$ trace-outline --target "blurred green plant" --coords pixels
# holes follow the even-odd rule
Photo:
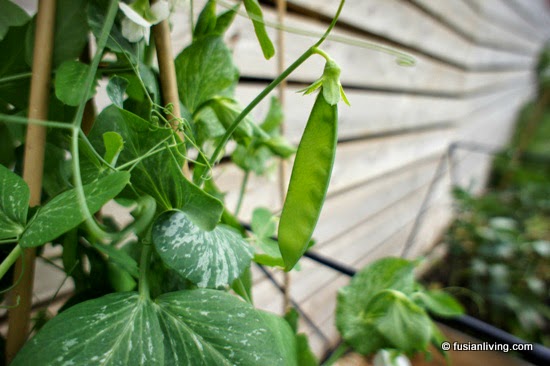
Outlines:
[[[537,70],[539,78],[537,97],[523,108],[519,115],[515,133],[509,147],[495,158],[488,192],[478,198],[461,188],[454,188],[454,196],[457,203],[457,217],[445,236],[449,251],[447,258],[428,277],[440,281],[449,286],[463,287],[471,290],[478,295],[461,298],[469,313],[493,324],[528,341],[550,345],[550,125],[550,49],[546,49],[541,55]]]

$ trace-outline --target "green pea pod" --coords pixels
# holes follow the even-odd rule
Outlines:
[[[292,172],[287,195],[281,216],[278,232],[279,247],[285,264],[285,270],[288,271],[292,269],[306,250],[320,215],[329,184],[334,161],[337,142],[337,123],[338,119],[337,104],[330,105],[326,100],[321,91],[317,97],[298,148]]]

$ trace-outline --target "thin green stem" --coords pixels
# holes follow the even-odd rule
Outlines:
[[[2,279],[9,269],[17,260],[21,255],[22,253],[22,248],[18,245],[17,244],[4,260],[0,264],[0,279]]]
[[[332,30],[335,26],[338,20],[342,10],[345,3],[345,0],[341,0],[338,8],[329,26],[323,35],[319,40],[313,47],[317,47],[321,45],[327,38]],[[84,89],[87,90],[89,89]]]
[[[139,275],[139,294],[142,299],[150,299],[150,294],[149,285],[147,277],[148,268],[150,255],[152,247],[151,249],[152,244],[148,241],[144,240],[142,246],[142,251],[140,260]]]
[[[3,244],[11,244],[15,243],[19,241],[19,237],[15,237],[17,238],[7,239],[0,240],[0,245]]]
[[[100,62],[103,56],[103,51],[109,38],[111,28],[112,28],[118,9],[119,0],[111,0],[101,33],[97,43],[97,49],[89,68],[83,88],[83,90],[90,90],[94,82],[96,73]],[[84,111],[88,96],[87,94],[83,94],[81,101],[77,109],[75,117],[73,121],[73,125],[80,127]]]
[[[81,124],[85,106],[87,101],[87,96],[83,95],[72,123],[71,149],[73,168],[74,183],[80,208],[86,218],[86,225],[93,235],[103,238],[115,238],[112,234],[106,232],[97,224],[89,210],[85,196],[80,168],[79,155],[79,144],[78,144]],[[97,50],[91,63],[90,68],[85,80],[84,90],[89,90],[94,81],[96,72],[100,61],[103,55],[103,51],[105,47],[118,10],[118,0],[111,0],[103,27],[97,43]]]
[[[333,352],[329,358],[321,365],[324,366],[331,366],[336,362],[345,354],[348,352],[349,348],[345,343],[341,343]]]
[[[241,296],[247,303],[252,304],[253,304],[252,300],[248,294],[241,279],[239,278],[237,279],[236,279],[234,284],[236,288]]]
[[[332,60],[331,58],[327,53],[320,49],[316,47],[314,49],[314,53],[315,53],[321,56],[328,62]]]
[[[192,35],[194,31],[194,0],[190,0],[189,11],[189,18],[190,30],[190,34]]]
[[[238,199],[235,211],[235,216],[238,216],[239,213],[241,208],[245,193],[250,173],[249,171],[246,171],[243,177],[243,179],[241,185]]]
[[[73,128],[72,124],[62,122],[48,121],[44,120],[30,119],[26,117],[23,117],[5,114],[0,114],[0,120],[11,123],[28,125],[26,124],[33,124],[47,127],[65,129],[69,130]]]
[[[8,76],[0,78],[0,84],[5,83],[7,83],[13,81],[18,81],[18,80],[30,78],[32,76],[32,72],[25,72],[27,73],[22,73]]]

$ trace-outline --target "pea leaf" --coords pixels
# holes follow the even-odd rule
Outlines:
[[[90,67],[90,66],[77,61],[70,60],[62,63],[57,70],[55,80],[55,93],[57,98],[64,103],[71,106],[78,106],[82,100],[85,93],[88,93],[87,99],[91,98],[95,95],[96,83],[92,84],[91,90],[87,91],[83,89]]]
[[[118,107],[123,109],[124,94],[130,82],[125,78],[119,76],[115,76],[110,79],[106,89],[109,99]]]
[[[35,216],[27,226],[21,238],[20,243],[21,247],[36,247],[52,240],[82,223],[86,218],[79,204],[76,189],[71,189],[55,197],[38,210]],[[96,212],[108,201],[121,192],[123,188],[127,185],[130,178],[130,174],[126,172],[115,172],[83,187],[86,198],[86,203],[91,214]]]
[[[384,258],[373,263],[366,267],[354,276],[349,286],[339,289],[336,313],[336,325],[344,340],[358,352],[364,354],[370,354],[384,347],[393,347],[391,343],[380,333],[372,319],[368,320],[365,316],[369,303],[379,292],[389,289],[397,290],[407,295],[414,290],[413,264],[407,260],[396,258]]]
[[[416,302],[434,314],[445,317],[452,317],[461,315],[464,313],[464,309],[460,303],[458,303],[456,299],[444,291],[438,290],[433,290],[429,291],[422,291],[418,292],[413,295]]]
[[[308,337],[302,333],[298,333],[298,326],[299,314],[293,307],[285,314],[284,318],[290,326],[295,335],[296,342],[297,360],[298,365],[303,366],[319,366],[319,362],[310,347]]]
[[[7,33],[9,28],[13,26],[21,26],[27,23],[30,18],[26,12],[17,5],[12,2],[8,0],[0,0],[0,8],[3,10],[0,14],[0,42],[4,38]]]
[[[2,51],[2,57],[0,57],[0,78],[26,73],[31,70],[25,61],[25,35],[29,24],[26,25],[18,27],[10,27],[9,30],[2,41],[0,41],[0,48]],[[20,109],[26,109],[28,104],[30,77],[18,80],[4,81],[0,84],[0,99]]]
[[[385,348],[396,348],[407,353],[417,351],[424,350],[427,346],[432,336],[432,324],[431,320],[424,310],[399,291],[393,290],[384,290],[374,296],[364,309],[363,315],[364,323],[377,331],[378,335],[382,337]]]
[[[154,125],[130,112],[119,108],[113,105],[105,109],[97,118],[89,135],[89,139],[99,153],[105,155],[106,151],[103,142],[103,134],[110,131],[118,133],[124,141],[124,148],[120,153],[118,160],[119,166],[132,161],[136,161],[137,165],[132,171],[132,184],[137,190],[150,195],[156,200],[160,210],[180,209],[186,212],[195,224],[206,230],[212,230],[219,221],[223,211],[222,203],[186,179],[181,172],[184,159],[182,155],[184,151],[182,145],[167,147],[179,139],[169,127],[164,128]],[[155,154],[142,158],[152,150],[158,150]]]
[[[23,232],[27,220],[27,216],[30,194],[28,186],[21,177],[2,165],[0,165],[0,239],[4,239],[16,237]]]
[[[255,209],[252,216],[251,226],[252,230],[257,237],[264,238],[269,238],[275,235],[276,229],[276,223],[273,215],[269,209],[260,207]]]
[[[99,251],[107,255],[111,261],[126,271],[135,278],[139,278],[139,272],[137,262],[128,254],[123,250],[118,249],[112,246],[95,243],[92,245]]]
[[[276,225],[273,215],[267,208],[258,208],[254,210],[251,223],[251,227],[255,238],[254,243],[258,250],[254,256],[254,261],[257,263],[274,267],[284,267],[284,263],[278,247],[278,243],[270,238],[275,235]]]
[[[103,134],[103,139],[105,147],[105,154],[104,159],[112,165],[116,165],[117,160],[120,153],[124,147],[124,141],[121,135],[115,132],[111,131]]]
[[[188,109],[190,113],[194,114],[199,106],[213,97],[217,95],[223,95],[234,88],[238,80],[239,75],[237,69],[233,63],[231,53],[219,36],[207,36],[195,41],[178,55],[175,61],[177,80],[180,98],[184,106]]]
[[[89,29],[86,17],[87,0],[57,0],[53,55],[52,63],[56,69],[63,61],[76,59],[82,52],[88,40],[88,33]],[[34,39],[36,26],[36,17],[33,21],[27,32],[26,43],[26,57],[28,65],[32,65]]]
[[[48,322],[40,332],[28,342],[18,354],[12,365],[72,364],[77,365],[97,364],[106,365],[179,365],[184,364],[192,366],[211,365],[236,365],[251,366],[255,365],[292,366],[297,364],[287,356],[295,354],[295,347],[289,327],[280,319],[270,314],[262,312],[226,293],[210,290],[194,290],[168,293],[160,296],[154,302],[134,292],[112,294],[74,306]]]
[[[209,101],[208,105],[214,112],[219,121],[227,130],[242,111],[242,109],[236,100],[228,98],[214,98]],[[240,143],[247,145],[254,134],[254,123],[248,115],[238,126],[234,134],[235,139]]]
[[[260,126],[265,132],[270,133],[276,133],[273,135],[278,135],[278,130],[284,120],[284,115],[283,108],[279,99],[273,96],[270,101],[270,107],[266,116],[264,120]]]
[[[216,22],[216,26],[213,34],[223,35],[227,30],[232,23],[237,14],[238,10],[240,6],[240,3],[238,3],[228,10],[219,15]]]
[[[156,220],[152,230],[153,241],[159,255],[167,266],[171,268],[200,287],[217,288],[230,284],[239,277],[250,264],[253,254],[253,250],[236,231],[224,225],[218,225],[213,231],[205,231],[196,225],[182,211],[171,211],[163,214]]]
[[[311,349],[308,338],[305,334],[301,333],[296,335],[297,359],[298,365],[303,366],[319,366],[319,361]]]
[[[201,12],[197,20],[193,34],[193,39],[196,39],[202,36],[210,35],[215,30],[217,18],[216,17],[216,0],[209,0]]]
[[[247,12],[253,23],[254,29],[262,50],[263,54],[266,59],[270,59],[275,54],[275,50],[273,45],[267,33],[265,25],[261,8],[257,0],[244,0],[244,4]]]

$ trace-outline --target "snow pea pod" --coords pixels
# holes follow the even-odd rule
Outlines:
[[[285,264],[285,271],[291,270],[306,250],[320,215],[329,184],[334,161],[337,142],[337,125],[338,117],[337,104],[332,105],[327,102],[321,91],[317,97],[300,142],[293,167],[288,190],[281,217],[278,232],[279,247]]]

